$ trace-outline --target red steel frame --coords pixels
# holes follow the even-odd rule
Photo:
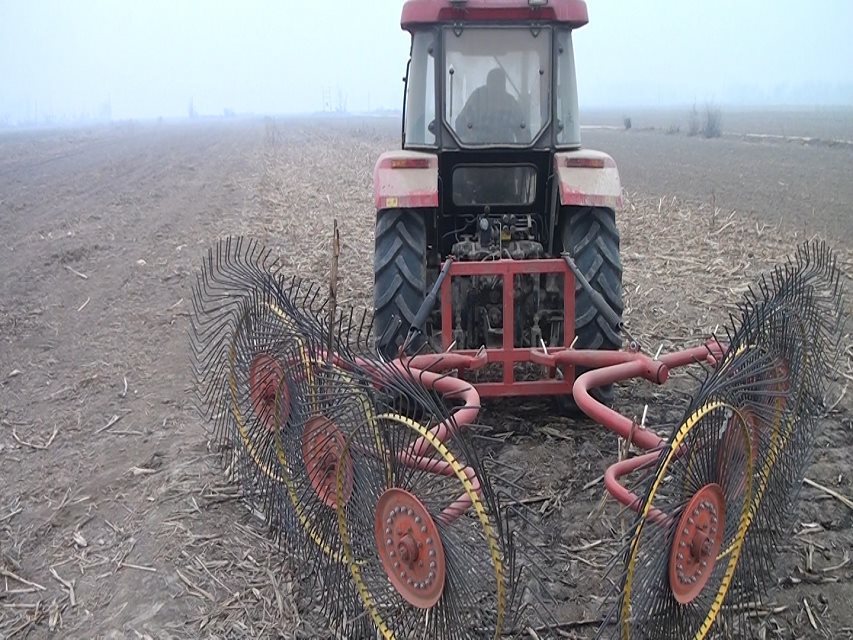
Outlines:
[[[638,378],[661,385],[666,383],[671,369],[702,362],[715,366],[724,353],[724,347],[714,339],[703,345],[653,358],[638,351],[578,350],[572,347],[575,335],[575,278],[565,259],[552,258],[532,260],[501,259],[492,261],[452,262],[441,287],[442,341],[445,352],[399,358],[391,362],[393,369],[445,397],[460,401],[451,418],[433,427],[429,437],[444,442],[459,430],[475,422],[479,414],[481,397],[572,394],[577,405],[588,417],[647,453],[612,464],[604,473],[605,488],[616,500],[634,510],[642,510],[642,500],[619,481],[624,476],[656,464],[664,453],[665,440],[655,432],[595,400],[590,393],[591,389]],[[564,279],[564,346],[556,348],[521,348],[514,345],[514,278],[524,274],[561,274]],[[454,277],[497,276],[501,278],[504,334],[501,347],[472,350],[452,350],[453,322],[452,286]],[[408,450],[397,453],[402,464],[442,475],[453,475],[453,469],[427,455],[430,445],[426,437],[420,437]],[[461,377],[464,372],[480,369],[491,362],[504,365],[501,382],[470,383]],[[514,364],[526,362],[541,365],[552,373],[550,379],[531,381],[515,380]],[[470,496],[464,493],[442,511],[440,517],[446,524],[464,514],[472,503]],[[358,358],[356,364],[375,375],[380,386],[384,365]],[[481,491],[480,481],[472,467],[464,467],[463,471],[479,495]],[[649,518],[665,523],[671,517],[652,508]],[[590,370],[575,379],[576,366]],[[564,372],[563,380],[553,377],[558,368]]]
[[[714,366],[722,356],[724,348],[719,342],[712,340],[703,345],[654,358],[639,352],[579,350],[568,348],[546,352],[542,349],[526,350],[527,360],[551,368],[580,366],[593,369],[575,379],[571,391],[578,406],[591,419],[648,453],[612,464],[605,472],[604,481],[607,491],[619,502],[636,511],[642,510],[642,500],[620,482],[621,478],[635,471],[655,465],[664,453],[665,440],[644,425],[640,425],[597,401],[590,394],[591,389],[640,377],[659,385],[666,384],[671,369],[703,362]],[[479,414],[481,393],[477,387],[446,373],[451,370],[474,370],[483,367],[490,359],[481,351],[475,354],[453,352],[418,356],[394,361],[398,371],[404,372],[423,385],[444,395],[462,400],[463,405],[456,408],[452,418],[432,428],[430,432],[439,442],[452,436],[455,432],[473,423]],[[408,451],[398,453],[402,462],[426,471],[449,475],[451,471],[436,464],[436,460],[425,455],[430,444],[421,437]],[[462,495],[442,511],[441,518],[447,523],[462,515],[471,505],[470,496]],[[465,466],[464,471],[479,495],[482,489],[473,469]],[[648,514],[651,519],[662,523],[669,520],[669,516],[654,509]],[[381,379],[381,372],[366,361],[359,361],[361,365],[373,370]]]
[[[454,277],[497,276],[501,278],[502,290],[502,310],[503,340],[501,348],[485,348],[487,363],[500,363],[503,368],[502,380],[498,382],[483,382],[476,385],[479,395],[483,397],[535,396],[571,393],[575,375],[573,364],[565,364],[563,368],[563,380],[553,377],[549,379],[530,381],[515,380],[514,364],[533,361],[530,349],[514,346],[515,309],[515,277],[519,275],[563,274],[564,314],[564,347],[570,346],[574,340],[575,296],[575,278],[565,260],[559,258],[524,260],[502,259],[490,261],[453,261],[441,288],[442,345],[445,350],[450,350],[453,339],[453,320],[452,281]],[[467,356],[473,356],[481,352],[474,350],[459,350],[452,353]],[[551,366],[552,377],[555,369]]]

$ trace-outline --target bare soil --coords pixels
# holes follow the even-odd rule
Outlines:
[[[667,135],[660,132],[602,130],[582,131],[584,146],[607,151],[615,158],[625,188],[655,196],[671,196],[711,203],[729,212],[733,210],[771,226],[783,223],[787,229],[795,230],[807,237],[813,233],[832,239],[840,246],[853,245],[853,179],[853,148],[838,148],[781,143],[752,143],[737,139],[706,139]]]
[[[834,140],[853,140],[853,110],[848,106],[835,106],[756,108],[725,106],[717,106],[712,102],[710,107],[720,109],[723,134],[738,136],[750,133],[815,138],[827,141]],[[686,135],[693,105],[687,105],[681,108],[593,109],[584,111],[581,115],[583,125],[605,125],[623,127],[625,117],[631,117],[633,129],[654,129],[659,132],[678,130],[681,135]],[[706,109],[705,103],[699,102],[696,107],[701,119]]]
[[[246,233],[270,245],[294,274],[325,278],[328,240],[336,216],[342,232],[341,303],[370,304],[372,269],[372,165],[381,150],[398,146],[396,123],[377,120],[340,121],[256,120],[166,124],[127,124],[88,130],[9,134],[0,140],[0,375],[0,638],[320,638],[329,635],[305,602],[302,584],[243,505],[208,444],[206,426],[190,404],[187,332],[192,274],[208,246],[223,235]],[[691,344],[711,332],[749,281],[806,237],[797,192],[786,206],[775,206],[765,195],[817,162],[826,162],[820,192],[838,200],[834,211],[816,207],[813,223],[835,243],[847,274],[851,272],[849,176],[821,155],[767,165],[757,145],[743,144],[729,153],[734,162],[700,161],[713,148],[697,140],[691,150],[708,180],[739,185],[723,203],[709,204],[704,187],[676,191],[656,177],[687,170],[652,138],[631,137],[632,152],[615,135],[596,139],[593,145],[613,153],[623,170],[629,201],[619,220],[623,233],[628,326],[648,351]],[[619,524],[612,505],[600,512],[604,490],[595,480],[616,457],[616,439],[589,422],[561,417],[547,401],[497,403],[483,411],[497,458],[507,466],[536,471],[516,480],[554,526],[567,564],[559,567],[567,613],[577,622],[564,637],[592,637],[601,615],[605,563],[614,550]],[[852,510],[826,493],[805,485],[794,534],[778,562],[780,587],[754,616],[756,638],[853,638]],[[853,352],[847,347],[809,478],[849,497],[853,492],[849,463],[853,454],[853,392],[838,398],[853,378]],[[685,400],[669,390],[629,382],[620,389],[618,407],[628,415],[639,415],[648,403],[650,425],[671,425]],[[693,382],[685,377],[675,382],[687,391]]]

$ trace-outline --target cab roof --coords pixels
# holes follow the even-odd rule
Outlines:
[[[510,22],[523,23],[532,21],[558,23],[576,28],[588,23],[587,6],[585,0],[407,0],[403,6],[401,24],[403,29],[411,31],[419,27],[439,23],[474,22]]]

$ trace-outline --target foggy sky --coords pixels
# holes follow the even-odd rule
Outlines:
[[[200,114],[221,115],[225,108],[244,113],[290,113],[322,110],[325,88],[334,108],[343,97],[349,110],[399,108],[409,39],[399,26],[401,0],[31,0],[0,0],[0,124],[35,118],[73,118],[93,114],[109,103],[112,119],[186,116],[190,99]],[[588,0],[591,23],[574,34],[581,107],[660,106],[713,100],[725,104],[853,104],[853,40],[847,32],[853,24],[853,3],[849,0],[703,0]]]

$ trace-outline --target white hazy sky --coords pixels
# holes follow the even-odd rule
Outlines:
[[[113,118],[185,116],[190,97],[201,114],[221,114],[226,107],[239,112],[280,113],[320,110],[325,86],[336,100],[340,88],[351,110],[399,106],[409,37],[398,27],[402,0],[0,0],[0,123],[39,115],[66,118],[94,112],[109,99]],[[711,99],[725,103],[853,103],[853,0],[630,0],[588,0],[591,23],[576,33],[576,53],[582,106],[628,106],[680,104]]]

